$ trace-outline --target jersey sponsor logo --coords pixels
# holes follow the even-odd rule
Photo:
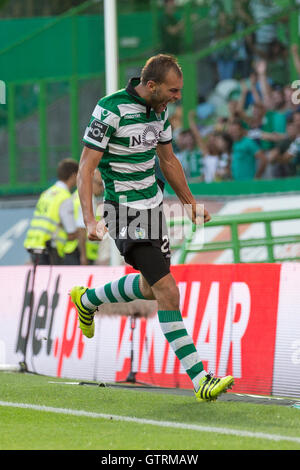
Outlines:
[[[107,110],[103,108],[101,108],[100,115],[100,119],[104,121],[105,119],[109,117],[111,113]]]
[[[143,145],[143,146],[148,148],[152,148],[156,146],[160,137],[162,131],[160,131],[155,127],[151,125],[147,125],[141,135],[131,137],[130,146],[133,147],[139,145]]]
[[[143,116],[142,115],[141,113],[137,113],[133,114],[128,114],[123,117],[126,119],[139,119]]]
[[[89,130],[87,136],[94,140],[95,140],[100,143],[101,143],[104,137],[109,126],[100,121],[96,119],[94,119],[89,128]]]

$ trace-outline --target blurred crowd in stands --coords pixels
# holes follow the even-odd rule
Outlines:
[[[189,112],[188,121],[190,126],[183,125],[183,110],[181,104],[169,106],[169,119],[173,128],[175,154],[179,157],[190,181],[209,182],[232,180],[242,181],[261,178],[268,179],[300,176],[300,84],[292,82],[290,72],[292,63],[300,80],[300,57],[297,43],[290,45],[289,10],[292,4],[300,8],[300,0],[191,0],[187,3],[180,0],[157,0],[160,38],[158,52],[179,55],[185,51],[187,31],[193,33],[195,52],[235,35],[224,47],[215,49],[206,60],[209,65],[209,93],[205,89],[199,98],[197,107]],[[34,0],[0,0],[1,13],[3,17],[42,14],[58,14],[81,3],[85,0],[42,0],[38,2]],[[126,4],[130,11],[135,11],[138,5],[146,11],[151,11],[152,0],[118,0],[119,13],[122,5]],[[236,35],[262,22],[259,28],[242,37]],[[203,20],[198,13],[200,3],[208,12]],[[278,20],[273,22],[268,20],[278,13]],[[100,8],[97,1],[94,8]],[[206,43],[201,42],[205,36]]]
[[[276,24],[270,23],[263,25],[252,34],[242,39],[234,40],[211,56],[217,76],[215,89],[207,97],[199,97],[197,108],[189,112],[189,129],[183,128],[182,106],[178,105],[169,110],[174,137],[174,149],[184,168],[190,182],[211,182],[229,180],[243,181],[262,178],[267,179],[300,176],[300,83],[292,83],[290,77],[290,56],[300,79],[300,57],[297,43],[290,46],[283,33],[287,28],[287,18],[282,16]],[[215,42],[250,26],[263,21],[274,15],[284,12],[277,2],[270,0],[216,0],[210,13],[215,22]],[[174,0],[166,0],[165,5],[166,12],[175,18],[176,6]],[[176,29],[174,19],[173,29],[174,37],[183,30],[180,26]],[[228,3],[233,4],[226,10]]]

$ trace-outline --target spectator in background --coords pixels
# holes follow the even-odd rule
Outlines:
[[[214,132],[210,134],[205,138],[203,138],[197,127],[195,120],[196,111],[190,111],[189,116],[189,126],[195,140],[196,146],[201,153],[202,157],[202,166],[203,178],[206,183],[208,183],[222,179],[228,179],[230,172],[230,155],[232,142],[230,136],[221,132]]]
[[[298,50],[298,44],[292,44],[291,49],[291,54],[293,59],[294,65],[296,69],[298,76],[300,76],[300,58]]]
[[[255,33],[255,38],[254,51],[258,56],[260,58],[265,58],[270,56],[270,51],[271,45],[274,41],[278,40],[277,24],[266,24],[261,26]],[[249,9],[255,23],[259,23],[282,11],[282,8],[272,0],[250,0]]]
[[[284,131],[285,127],[286,118],[284,115],[284,124],[283,128],[279,126],[280,133],[270,130],[270,124],[268,118],[268,111],[258,90],[256,84],[256,74],[252,74],[250,77],[250,86],[253,102],[250,108],[250,113],[245,111],[245,103],[247,94],[249,91],[245,81],[241,82],[242,90],[241,96],[237,110],[238,117],[242,119],[245,125],[245,128],[249,129],[249,133],[254,135],[256,131],[260,130],[260,138],[263,149],[267,149],[270,147],[269,142],[277,142],[283,139],[285,135]],[[283,106],[283,95],[280,91],[278,102],[282,108]],[[265,141],[269,144],[265,146]]]
[[[198,99],[198,103],[195,110],[197,119],[197,124],[198,128],[201,132],[201,136],[212,131],[214,127],[215,123],[215,107],[213,103],[206,101],[205,96],[199,95]]]
[[[165,53],[169,54],[178,55],[182,51],[183,37],[184,21],[180,17],[176,11],[176,7],[175,0],[164,0],[164,10],[161,17],[159,22],[160,42],[160,53]]]
[[[197,148],[194,136],[190,129],[184,129],[186,130],[181,130],[177,137],[176,142],[177,149],[176,156],[180,161],[186,175],[189,181],[193,180],[194,182],[199,181],[203,181],[203,162],[202,155],[201,151]]]
[[[287,166],[293,176],[300,176],[300,137],[299,124],[296,124],[296,120],[293,120],[295,127],[296,134],[296,138],[292,141],[287,149],[283,154],[280,161],[283,165]],[[296,114],[300,115],[300,113]]]
[[[283,87],[289,80],[289,55],[288,48],[281,42],[277,38],[270,44],[269,50],[269,54],[266,58],[268,65],[268,74],[272,81],[277,84]]]
[[[300,111],[300,103],[299,96],[297,97],[298,93],[297,91],[295,96],[295,88],[293,88],[291,84],[287,84],[284,88],[285,105],[285,109],[287,120],[291,117],[297,112]]]
[[[231,171],[233,179],[237,181],[249,180],[261,178],[266,168],[267,162],[265,154],[253,140],[246,136],[246,131],[241,120],[236,120],[231,122],[228,130],[233,142],[231,157]]]
[[[212,56],[215,60],[218,74],[219,81],[233,78],[236,68],[236,61],[235,56],[237,51],[237,47],[235,43],[231,42],[225,46],[221,49],[217,50]],[[218,17],[219,21],[218,20],[217,40],[221,40],[233,34],[234,32],[234,25],[233,18],[226,15],[224,11],[219,11]]]
[[[173,108],[173,112],[171,114],[169,110],[169,121],[171,125],[172,129],[173,137],[174,137],[173,142],[174,151],[178,151],[176,144],[177,138],[179,134],[182,130],[183,122],[183,110],[181,105],[178,105]],[[169,106],[171,109],[171,104]]]
[[[214,32],[212,44],[217,41],[224,39],[234,34],[242,31],[247,27],[253,24],[253,20],[249,8],[249,0],[215,0],[212,4],[210,10],[210,21],[214,29]],[[251,35],[245,38],[235,39],[221,49],[212,54],[212,58],[216,65],[219,80],[231,79],[235,77],[239,79],[249,76],[251,66],[252,54],[252,50],[249,46],[252,42]]]
[[[260,60],[255,65],[262,96],[262,102],[266,108],[266,122],[265,131],[270,132],[274,132],[284,134],[286,133],[286,122],[287,122],[285,97],[283,87],[275,84],[271,86],[267,78],[267,62],[264,60]]]
[[[300,110],[297,110],[293,113],[292,118],[293,122],[295,125],[297,134],[299,134],[300,136]]]
[[[289,113],[290,111],[294,112],[300,110],[300,104],[299,83],[299,79],[294,82],[296,83],[290,85],[286,85],[285,90],[286,102],[287,112]],[[300,77],[300,56],[298,50],[298,44],[292,44],[291,49],[291,53],[293,61],[298,77]]]
[[[236,47],[236,51],[235,56],[238,79],[245,78],[249,76],[251,71],[252,53],[251,44],[253,43],[253,39],[251,35],[244,38],[235,41]],[[244,29],[253,24],[253,19],[250,12],[249,7],[249,0],[233,0],[233,10],[235,13],[235,32],[237,33],[244,30]]]
[[[265,129],[265,121],[266,109],[261,102],[256,102],[253,104],[251,116],[241,112],[240,111],[239,116],[242,120],[243,126],[247,131],[247,137],[254,139],[263,150],[267,150],[269,147],[268,143],[275,143],[279,142],[285,138],[285,134],[281,133],[271,132],[267,132]]]
[[[256,66],[256,73],[251,76],[251,89],[253,100],[253,104],[251,107],[251,113],[247,114],[243,109],[243,105],[247,91],[247,87],[242,85],[242,96],[240,100],[239,115],[247,132],[247,137],[253,140],[265,153],[266,158],[269,160],[269,152],[274,146],[285,138],[286,128],[286,113],[284,109],[285,103],[283,89],[279,88],[272,89],[267,78],[265,73],[266,65],[266,61],[260,61]],[[263,177],[268,178],[274,177],[273,172],[277,168],[272,164],[266,166],[266,170]],[[258,79],[259,87],[257,87],[256,79]],[[269,104],[269,110],[267,107]]]
[[[230,99],[227,104],[228,112],[228,122],[234,121],[235,119],[240,118],[243,113],[243,111],[240,106],[240,101],[235,99]]]
[[[72,188],[76,186],[76,179],[78,171],[78,162],[68,158],[61,161],[58,166],[57,173],[58,181],[40,195],[24,242],[24,247],[29,251],[33,264],[48,265],[54,264],[57,265],[63,264],[64,248],[67,240],[74,240],[78,237],[78,233],[74,217],[74,212],[71,194]]]
[[[231,137],[227,131],[222,131],[220,134],[216,133],[216,137],[219,141],[219,145],[222,152],[219,158],[218,164],[215,175],[215,181],[224,181],[232,179],[231,170],[231,156],[233,141]]]
[[[288,118],[287,129],[287,134],[285,138],[276,144],[274,148],[269,152],[269,158],[270,166],[272,166],[272,173],[273,177],[278,178],[293,176],[295,175],[295,169],[291,160],[290,154],[287,155],[288,149],[289,151],[291,145],[295,140],[297,136],[297,127],[294,121],[293,116]]]
[[[221,0],[215,0],[212,4],[210,8],[209,14],[211,26],[214,30],[211,45],[231,35],[235,32],[235,20],[233,4],[228,6]],[[236,61],[235,57],[239,46],[235,42],[231,42],[221,49],[219,49],[211,55],[211,59],[216,67],[218,79],[219,81],[227,79],[231,79],[234,75],[236,68]]]

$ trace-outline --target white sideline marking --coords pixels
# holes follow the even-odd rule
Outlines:
[[[47,412],[77,416],[82,416],[92,418],[98,418],[118,421],[133,422],[138,424],[160,426],[158,427],[177,428],[202,432],[218,433],[222,434],[231,435],[254,438],[271,440],[274,441],[288,441],[300,443],[300,438],[290,436],[286,436],[256,432],[217,427],[203,426],[192,424],[163,421],[158,421],[133,417],[98,413],[81,410],[77,410],[61,408],[56,408],[47,406],[30,404],[0,401],[0,406],[21,408]]]
[[[48,381],[48,383],[59,385],[59,384],[66,385],[79,385],[79,382],[64,382],[52,381]]]

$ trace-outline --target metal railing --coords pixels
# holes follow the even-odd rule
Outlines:
[[[272,223],[296,220],[300,220],[300,209],[285,210],[264,212],[258,212],[228,215],[219,215],[213,216],[212,220],[205,224],[205,230],[214,227],[228,227],[230,234],[230,240],[223,241],[210,241],[199,244],[195,243],[196,234],[199,228],[185,219],[174,219],[169,222],[169,227],[171,228],[185,224],[189,224],[187,233],[183,240],[179,243],[171,243],[171,247],[172,251],[179,250],[178,264],[185,264],[187,257],[191,253],[199,253],[231,250],[233,255],[233,263],[243,263],[241,254],[241,250],[245,248],[265,247],[267,252],[267,257],[264,261],[255,259],[248,261],[252,263],[259,262],[267,262],[272,263],[286,261],[296,261],[300,260],[300,256],[294,256],[276,257],[274,249],[276,245],[295,244],[300,243],[300,234],[275,235],[273,230]],[[254,238],[241,238],[239,234],[239,227],[246,224],[258,224],[256,223],[264,224],[265,236]]]

